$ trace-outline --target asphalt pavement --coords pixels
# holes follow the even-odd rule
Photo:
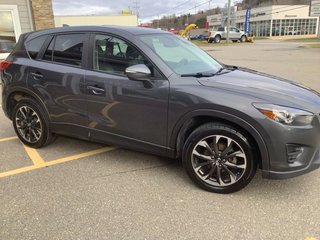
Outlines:
[[[303,176],[282,181],[262,179],[260,170],[246,188],[234,194],[222,195],[207,192],[198,188],[192,183],[184,172],[180,162],[114,147],[64,137],[60,137],[50,146],[36,151],[24,147],[16,138],[10,121],[0,111],[0,240],[51,239],[220,239],[254,240],[261,239],[302,240],[308,237],[320,238],[320,169]],[[306,48],[303,42],[286,42],[261,40],[251,44],[236,44],[229,46],[210,45],[203,48],[223,63],[248,67],[303,83],[320,91],[320,48]]]

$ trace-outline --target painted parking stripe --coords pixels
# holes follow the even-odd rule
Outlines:
[[[32,161],[35,167],[36,166],[45,166],[46,164],[45,162],[37,151],[36,149],[31,148],[24,145],[24,147],[28,155]]]
[[[16,137],[12,137],[4,138],[0,139],[0,142],[4,142],[14,140],[19,138],[15,136]]]
[[[30,151],[27,146],[29,153],[27,152],[29,156],[35,165],[24,167],[17,169],[1,173],[0,174],[0,178],[6,177],[38,169],[70,161],[76,160],[82,158],[91,156],[111,151],[118,148],[114,147],[106,147],[95,150],[89,151],[84,153],[73,155],[71,156],[58,159],[47,162],[45,162],[35,149],[30,149],[35,151]]]

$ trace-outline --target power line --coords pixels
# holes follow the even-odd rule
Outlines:
[[[173,13],[174,14],[178,15],[179,14],[189,11],[203,5],[208,3],[212,1],[213,0],[209,0],[209,1],[204,2],[194,6],[191,8],[187,10],[181,10],[177,12]],[[144,16],[142,17],[146,18],[151,17],[159,15],[165,15],[171,12],[172,12],[172,10],[168,11],[156,14]],[[193,0],[187,0],[189,1],[185,1],[185,2],[174,7],[172,9],[174,9],[178,8],[178,7],[186,4],[187,3],[191,2]],[[174,11],[176,10],[173,10]]]
[[[185,1],[171,8],[171,10],[156,14],[152,15],[144,16],[142,17],[151,17],[157,15],[161,15],[168,14],[168,13],[176,10],[174,9],[178,9],[177,8],[186,4],[194,0],[188,0],[186,1]]]

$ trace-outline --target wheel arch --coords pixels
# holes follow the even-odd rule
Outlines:
[[[45,112],[45,113],[48,117],[50,116],[46,107],[44,103],[39,96],[38,96],[33,92],[26,88],[16,87],[17,88],[12,88],[8,94],[7,92],[7,96],[5,100],[6,106],[6,113],[9,118],[12,119],[12,112],[16,104],[21,100],[27,98],[31,98],[35,100],[42,108]]]
[[[269,170],[269,156],[266,144],[262,137],[260,132],[253,126],[254,124],[232,114],[224,112],[213,110],[196,110],[189,113],[180,119],[174,128],[169,143],[170,148],[176,149],[176,157],[180,157],[182,152],[183,146],[186,140],[191,133],[198,127],[203,124],[210,122],[218,122],[227,124],[237,128],[244,131],[244,133],[255,146],[254,146],[259,159],[259,165],[265,170]]]

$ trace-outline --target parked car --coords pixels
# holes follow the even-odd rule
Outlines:
[[[186,40],[167,32],[152,29],[128,27],[89,27],[78,27],[59,28],[22,34],[16,47],[7,59],[1,63],[1,78],[3,82],[2,107],[7,117],[11,119],[17,135],[24,144],[30,147],[39,148],[47,145],[59,134],[121,146],[130,149],[172,158],[182,158],[183,165],[191,179],[203,189],[218,193],[229,193],[239,190],[247,185],[255,174],[257,166],[261,168],[263,177],[277,179],[293,177],[309,172],[320,166],[320,96],[317,92],[289,81],[251,70],[221,64],[195,45]]]
[[[210,43],[214,42],[216,43],[220,43],[222,39],[223,40],[226,40],[227,38],[227,27],[220,27],[216,30],[218,31],[210,31],[210,34],[208,38],[208,42]],[[245,32],[238,29],[239,28],[234,27],[230,27],[229,36],[230,40],[231,40],[234,42],[240,41],[241,42],[246,42],[247,40],[247,36]]]
[[[15,42],[8,40],[6,40],[0,39],[0,53],[10,53],[13,49],[15,45]]]
[[[0,39],[0,61],[6,58],[13,49],[15,45],[15,42],[8,40]]]
[[[194,36],[190,36],[190,40],[203,40],[203,36],[201,35],[192,35]]]

